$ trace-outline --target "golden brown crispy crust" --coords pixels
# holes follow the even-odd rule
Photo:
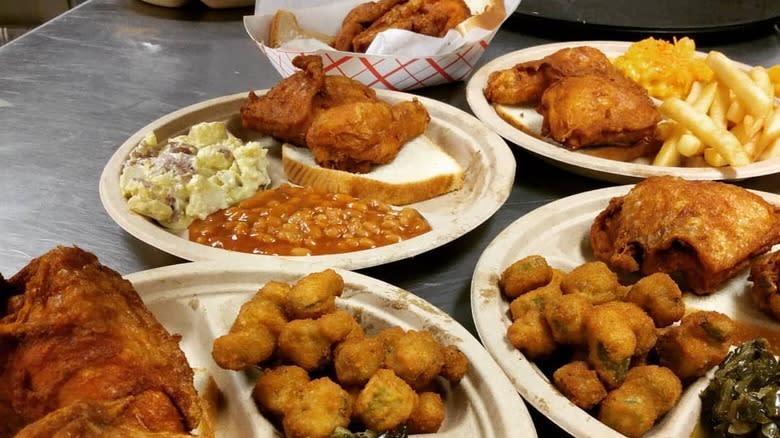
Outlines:
[[[688,181],[675,177],[650,177],[639,183],[625,196],[613,198],[592,224],[590,238],[595,256],[614,269],[631,272],[641,271],[645,275],[656,272],[681,273],[690,289],[699,294],[713,293],[719,285],[745,268],[753,257],[769,250],[773,244],[780,242],[780,215],[777,208],[759,196],[735,185],[711,181]]]
[[[348,13],[344,20],[334,43],[334,49],[346,51],[365,52],[378,33],[388,29],[398,29],[407,30],[429,36],[441,37],[471,15],[470,9],[463,0],[382,0],[360,4]]]
[[[613,80],[606,76],[584,75],[582,76],[570,76],[557,81],[544,92],[538,111],[543,116],[542,135],[547,135],[571,150],[596,145],[609,145],[630,146],[645,138],[652,138],[661,115],[646,92],[640,92],[626,80]]]
[[[10,406],[21,427],[33,423],[48,414],[82,400],[109,401],[132,396],[127,418],[113,420],[112,425],[150,431],[182,432],[196,428],[201,418],[198,397],[193,385],[193,373],[178,345],[179,337],[170,335],[146,307],[130,283],[114,271],[100,264],[94,255],[75,247],[59,247],[34,260],[8,281],[13,289],[24,291],[0,321],[0,379],[0,413]]]
[[[763,312],[780,322],[780,294],[778,294],[778,283],[780,283],[780,250],[772,253],[764,255],[758,258],[752,263],[748,280],[753,282],[751,293],[754,301]]]

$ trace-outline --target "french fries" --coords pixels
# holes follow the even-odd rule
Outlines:
[[[694,86],[686,99],[672,98],[664,100],[659,109],[668,119],[659,124],[658,135],[665,142],[652,162],[655,166],[699,165],[703,162],[713,167],[730,166],[743,166],[755,161],[764,160],[780,156],[780,108],[775,99],[775,68],[755,67],[749,71],[744,71],[722,53],[711,51],[705,61],[715,74],[715,80],[707,84]]]

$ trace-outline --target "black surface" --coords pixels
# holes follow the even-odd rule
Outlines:
[[[603,37],[624,37],[628,34],[664,37],[690,35],[710,37],[743,35],[747,33],[764,32],[780,22],[780,0],[642,0],[522,0],[514,15],[513,25],[532,29],[547,29],[551,32],[597,34]]]

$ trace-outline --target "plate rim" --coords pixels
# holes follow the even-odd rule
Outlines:
[[[366,250],[345,253],[299,257],[293,256],[277,256],[236,252],[196,243],[175,235],[158,225],[127,209],[127,204],[119,189],[119,176],[122,164],[129,153],[143,138],[147,133],[187,115],[213,107],[246,98],[247,92],[229,94],[198,102],[173,111],[156,119],[129,136],[115,151],[102,170],[99,182],[99,196],[104,209],[115,223],[126,232],[145,243],[164,252],[189,261],[220,260],[235,260],[257,261],[268,257],[296,261],[303,258],[307,263],[351,269],[359,269],[377,266],[412,257],[437,248],[460,238],[492,217],[508,199],[514,183],[516,164],[512,151],[504,139],[475,117],[468,113],[444,102],[399,91],[376,89],[377,96],[399,99],[419,99],[430,111],[448,115],[440,120],[444,123],[468,122],[469,129],[479,130],[479,141],[470,148],[477,152],[474,160],[489,160],[492,178],[476,202],[462,204],[471,215],[459,215],[457,210],[447,212],[454,219],[445,227],[435,227],[427,233],[395,244]],[[266,93],[268,89],[252,90],[256,93]]]
[[[632,183],[651,176],[672,175],[688,179],[733,181],[767,175],[780,172],[780,158],[760,161],[736,168],[654,166],[647,164],[618,161],[584,154],[566,149],[536,138],[514,127],[499,116],[485,98],[483,92],[489,73],[496,70],[509,67],[523,60],[540,58],[557,50],[571,47],[590,46],[603,50],[624,52],[633,42],[625,41],[591,40],[560,42],[532,46],[510,52],[493,59],[477,70],[470,78],[466,87],[466,98],[469,106],[476,117],[512,144],[550,162],[556,166],[578,174],[606,181],[621,184]],[[749,70],[750,66],[734,60],[737,65]]]
[[[495,437],[505,436],[501,432],[520,430],[530,438],[536,438],[536,427],[524,402],[497,362],[473,334],[451,316],[421,297],[385,281],[354,271],[333,267],[332,269],[342,276],[346,285],[358,285],[359,292],[395,302],[401,302],[417,316],[423,318],[448,335],[459,339],[458,348],[468,355],[470,363],[469,372],[473,372],[475,386],[489,384],[489,393],[495,397],[491,400],[482,400],[485,405],[496,409],[485,410],[491,417],[482,419],[492,428],[496,429]],[[143,300],[154,303],[168,299],[197,298],[197,294],[188,293],[184,285],[188,279],[216,275],[224,277],[224,289],[230,289],[233,284],[228,280],[243,275],[274,273],[299,276],[318,271],[323,267],[302,262],[270,259],[257,262],[234,262],[218,260],[187,262],[139,271],[124,275],[123,278],[131,282]],[[144,294],[143,290],[154,286],[175,289],[173,293]],[[390,310],[385,308],[377,306],[378,310]],[[268,280],[258,279],[259,284]]]
[[[506,327],[502,321],[503,317],[484,311],[503,299],[497,290],[491,289],[489,303],[485,299],[485,287],[490,285],[491,276],[499,276],[499,261],[507,252],[501,250],[503,240],[509,240],[508,236],[518,236],[529,222],[536,222],[541,218],[548,217],[551,211],[559,211],[562,206],[570,208],[582,203],[601,202],[606,206],[613,197],[626,195],[636,184],[626,184],[587,191],[568,196],[543,205],[514,220],[498,233],[485,248],[478,258],[475,266],[470,287],[470,302],[473,322],[482,344],[507,375],[524,400],[530,404],[551,421],[574,436],[599,438],[610,437],[616,438],[625,436],[602,423],[595,417],[575,405],[554,388],[548,377],[541,374],[534,363],[506,341]],[[749,190],[775,205],[780,206],[780,194],[756,190]],[[663,436],[663,429],[656,432],[649,432],[652,437]],[[690,385],[698,385],[702,385],[701,380]],[[521,371],[522,375],[517,375],[515,371]],[[682,398],[689,392],[684,391]]]

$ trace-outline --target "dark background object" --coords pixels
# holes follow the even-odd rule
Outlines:
[[[780,0],[559,0],[522,0],[518,8],[506,25],[529,32],[555,34],[559,39],[562,34],[573,40],[614,39],[636,40],[649,36],[664,38],[687,36],[696,36],[697,42],[750,38],[757,33],[767,33],[780,23]]]

